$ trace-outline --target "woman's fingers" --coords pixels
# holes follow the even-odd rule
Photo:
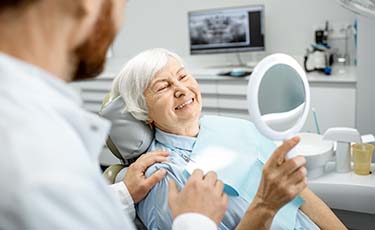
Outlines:
[[[292,149],[299,143],[300,139],[299,137],[294,137],[294,138],[287,140],[280,146],[276,149],[272,155],[269,160],[269,164],[271,164],[271,166],[278,166],[282,164],[285,160],[285,158],[288,152]]]
[[[301,193],[307,186],[307,179],[305,176],[303,179],[295,183],[294,182],[293,190],[294,188],[294,193],[297,195]]]
[[[305,167],[306,161],[304,157],[298,156],[285,161],[285,157],[289,151],[297,145],[299,141],[298,137],[285,141],[280,147],[276,149],[271,157],[264,166],[261,183],[258,189],[257,195],[265,202],[276,211],[294,198],[306,187],[307,180],[306,179],[306,169]]]
[[[304,167],[306,163],[306,159],[302,156],[296,156],[284,162],[281,166],[282,173],[288,175],[301,168],[302,167]]]

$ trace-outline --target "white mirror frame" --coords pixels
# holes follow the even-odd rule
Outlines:
[[[247,96],[248,108],[251,120],[252,120],[259,131],[264,135],[273,140],[283,141],[292,137],[298,133],[302,128],[306,120],[309,113],[310,107],[310,89],[307,78],[305,72],[296,60],[288,55],[279,53],[268,56],[258,63],[253,72],[250,78],[247,91]],[[304,87],[305,93],[305,107],[301,119],[298,120],[295,125],[287,130],[283,131],[278,131],[274,130],[268,126],[262,118],[258,102],[259,87],[264,75],[269,69],[278,64],[284,64],[289,66],[295,70],[301,78]]]

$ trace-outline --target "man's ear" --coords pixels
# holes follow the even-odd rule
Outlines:
[[[112,12],[113,20],[116,31],[118,31],[121,27],[123,23],[124,19],[125,12],[124,14],[126,3],[128,1],[122,0],[112,0]]]
[[[75,25],[71,37],[71,41],[72,48],[82,43],[87,37],[93,29],[96,22],[98,18],[100,10],[102,6],[103,1],[108,1],[106,0],[65,0],[65,6],[72,12],[73,20],[75,21]]]

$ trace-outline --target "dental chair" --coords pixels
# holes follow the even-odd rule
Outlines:
[[[112,127],[106,142],[107,146],[113,155],[120,160],[121,164],[116,164],[109,167],[103,173],[111,185],[112,184],[121,181],[126,172],[126,168],[138,158],[142,154],[146,152],[152,141],[154,136],[154,131],[143,122],[137,120],[129,113],[124,111],[125,103],[120,96],[110,101],[110,96],[108,93],[104,99],[99,114],[112,122]],[[146,228],[137,216],[134,222],[138,230],[143,230]]]

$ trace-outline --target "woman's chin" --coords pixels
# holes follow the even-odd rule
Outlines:
[[[178,114],[176,113],[178,119],[180,121],[188,122],[189,121],[193,122],[197,122],[197,121],[199,118],[199,113],[197,114],[196,112],[192,111],[184,111],[186,112],[178,113]]]

